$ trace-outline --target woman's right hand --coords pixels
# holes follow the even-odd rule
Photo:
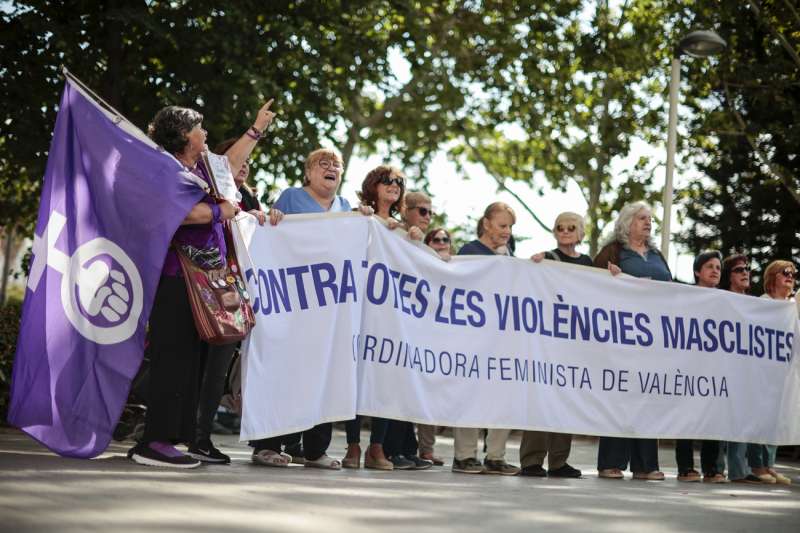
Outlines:
[[[269,212],[270,225],[275,226],[284,218],[284,213],[276,208],[270,208]]]
[[[394,230],[400,226],[400,223],[396,220],[392,218],[390,218],[386,220],[386,224],[389,230]]]
[[[608,264],[608,269],[612,276],[616,276],[620,274],[622,272],[619,266],[616,265],[610,262]]]
[[[545,257],[545,252],[541,252],[531,256],[530,259],[535,263],[540,263]]]

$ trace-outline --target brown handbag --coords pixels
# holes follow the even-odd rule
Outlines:
[[[234,343],[241,340],[248,334],[255,324],[255,317],[250,303],[250,299],[234,251],[229,225],[226,221],[224,225],[225,238],[228,250],[225,268],[207,269],[195,263],[180,245],[173,244],[183,271],[188,297],[197,330],[201,339],[212,345],[221,345]]]

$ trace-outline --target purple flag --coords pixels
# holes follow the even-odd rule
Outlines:
[[[178,161],[118,126],[71,82],[67,81],[61,102],[46,169],[34,240],[32,261],[13,370],[9,421],[60,455],[85,458],[94,457],[106,449],[143,356],[146,325],[169,243],[180,223],[204,194]]]

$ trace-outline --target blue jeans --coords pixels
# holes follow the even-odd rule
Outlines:
[[[749,463],[752,468],[772,468],[775,463],[777,450],[777,446],[754,444],[749,444],[748,446],[747,455]]]
[[[370,444],[383,444],[388,430],[389,420],[372,416],[371,423],[371,427]],[[360,436],[362,417],[358,414],[356,418],[346,422],[345,426],[348,444],[360,444]]]
[[[751,469],[747,461],[747,452],[750,445],[746,443],[732,442],[727,442],[727,451],[726,455],[728,464],[728,478],[731,480],[743,479],[752,474]]]

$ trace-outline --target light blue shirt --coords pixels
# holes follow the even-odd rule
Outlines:
[[[293,214],[336,212],[346,212],[351,211],[351,207],[348,201],[340,196],[335,197],[329,210],[325,210],[303,187],[285,189],[273,207],[288,215]]]
[[[661,255],[655,249],[648,249],[644,257],[638,253],[627,248],[623,247],[620,253],[619,262],[619,266],[624,273],[635,277],[646,278],[663,281],[672,281],[670,272]]]

